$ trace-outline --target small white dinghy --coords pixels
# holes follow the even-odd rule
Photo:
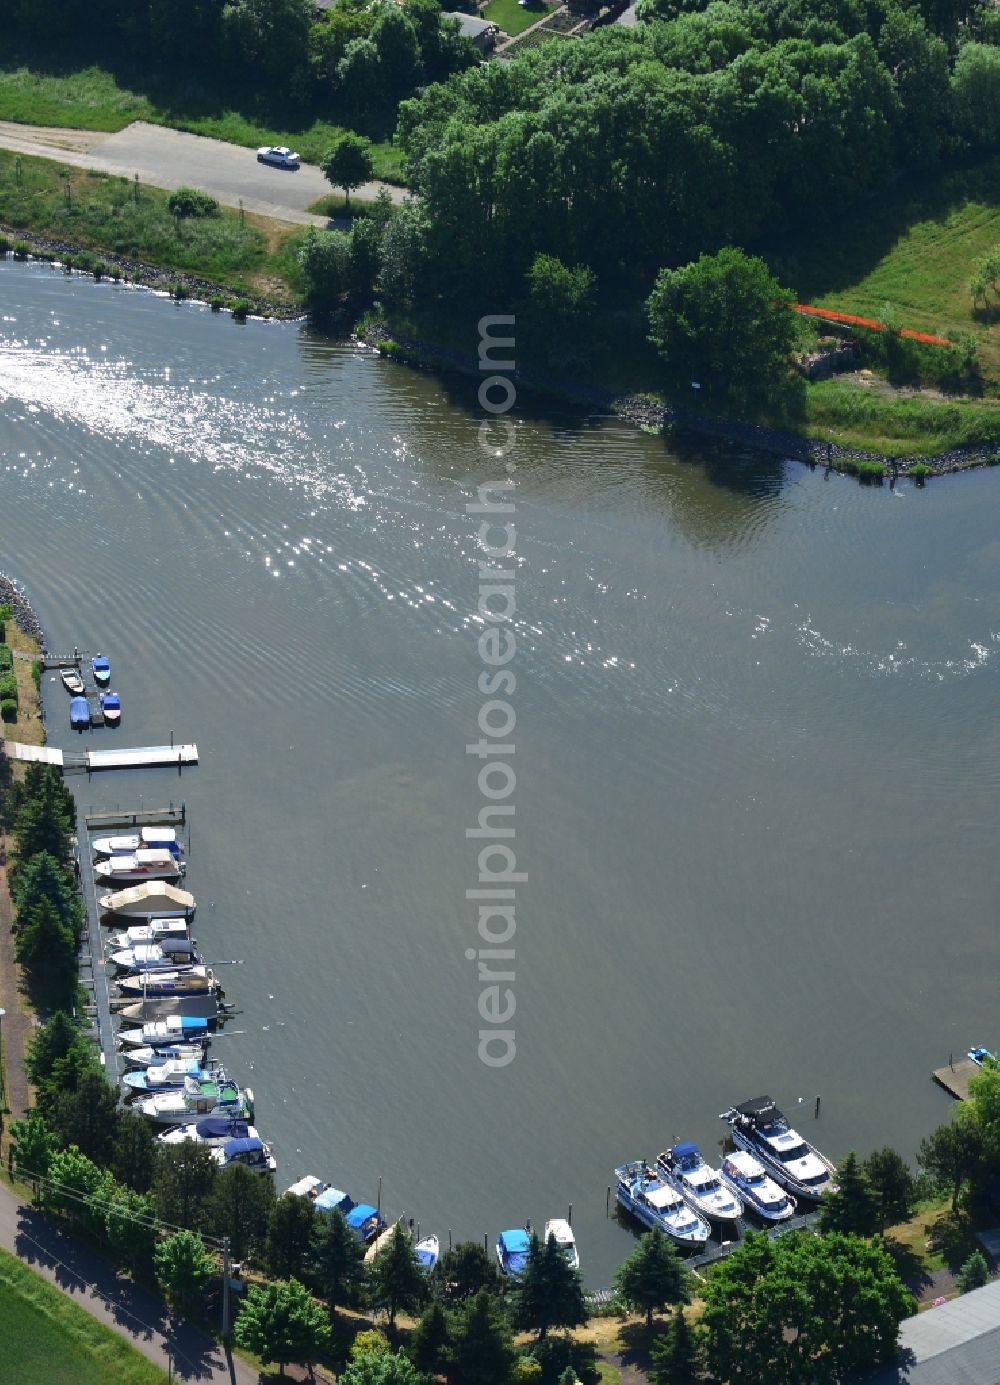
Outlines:
[[[580,1261],[574,1234],[568,1221],[562,1218],[555,1218],[546,1222],[544,1230],[543,1244],[547,1244],[550,1235],[554,1237],[558,1248],[562,1253],[568,1264],[574,1269],[579,1269]]]

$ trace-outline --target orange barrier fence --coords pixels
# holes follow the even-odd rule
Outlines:
[[[803,304],[793,304],[795,311],[801,314],[848,325],[862,327],[881,332],[887,330],[886,324],[873,319]],[[904,328],[898,332],[901,337],[932,345],[949,347],[953,345],[950,340],[933,335]]]

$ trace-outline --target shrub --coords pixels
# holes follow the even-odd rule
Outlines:
[[[17,705],[16,701],[3,697],[0,701],[0,719],[5,722],[12,723],[16,721],[17,717]]]
[[[202,191],[182,185],[172,193],[168,199],[168,208],[171,214],[181,219],[194,218],[203,218],[216,215],[219,210],[219,204],[217,200]]]
[[[67,254],[62,257],[62,264],[64,271],[68,273],[72,271],[75,263],[74,259],[71,255]]]
[[[37,659],[32,661],[31,674],[36,691],[40,691],[43,673],[43,665],[42,661]]]
[[[3,235],[0,235],[0,256],[4,256],[12,250],[13,243],[9,238]]]
[[[881,483],[885,475],[885,466],[883,462],[863,460],[856,463],[856,473],[861,481],[866,484]]]
[[[118,283],[122,277],[120,268],[116,265],[111,268],[110,275],[113,282]]]
[[[103,261],[98,259],[93,266],[92,271],[95,280],[100,281],[107,272],[107,267]]]
[[[181,281],[175,281],[170,288],[170,296],[180,302],[189,296],[189,292],[185,284]]]
[[[8,698],[17,701],[17,686],[16,675],[12,672],[8,672],[0,676],[0,698]]]
[[[916,482],[917,484],[922,486],[925,482],[927,478],[933,474],[932,469],[924,463],[918,463],[911,467],[909,474]]]
[[[73,262],[75,267],[80,271],[86,273],[92,273],[96,264],[98,263],[98,258],[92,251],[84,250],[77,254]]]
[[[213,295],[209,301],[209,306],[213,312],[219,312],[225,305],[225,299],[219,295]]]
[[[9,646],[5,643],[0,643],[0,673],[7,672],[13,668],[13,654]],[[5,632],[5,626],[4,622],[0,621],[0,641],[4,640]]]
[[[245,321],[249,315],[251,306],[248,300],[244,299],[238,299],[233,302],[231,309],[233,319],[237,321]]]
[[[13,247],[13,255],[15,259],[22,260],[27,260],[29,256],[30,252],[29,246],[24,241],[17,241]]]
[[[978,1250],[971,1254],[961,1267],[956,1277],[957,1284],[963,1294],[984,1286],[989,1282],[990,1276],[989,1266],[982,1251]]]

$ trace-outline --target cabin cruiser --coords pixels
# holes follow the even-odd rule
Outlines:
[[[164,919],[145,924],[135,925],[109,935],[108,941],[113,950],[125,949],[158,942],[164,939],[187,939],[189,935],[189,925],[184,919]]]
[[[754,1156],[780,1185],[797,1198],[818,1201],[828,1192],[835,1190],[834,1165],[792,1128],[771,1097],[763,1096],[748,1101],[722,1114],[731,1127],[733,1140],[736,1145]]]
[[[743,1216],[743,1203],[721,1179],[719,1173],[708,1165],[696,1144],[683,1141],[659,1155],[656,1162],[658,1171],[667,1183],[674,1187],[688,1205],[711,1222],[735,1222]]]
[[[256,1172],[273,1174],[276,1170],[277,1164],[269,1146],[255,1133],[233,1138],[212,1147],[212,1155],[221,1168],[231,1167],[237,1164]]]
[[[179,857],[183,852],[175,828],[169,827],[143,826],[138,834],[102,837],[94,840],[91,845],[94,854],[102,856],[110,856],[133,853],[139,850],[154,849],[168,850],[175,856]]]
[[[193,1117],[228,1116],[252,1120],[254,1113],[253,1091],[249,1088],[242,1089],[233,1081],[220,1079],[216,1076],[206,1079],[186,1078],[183,1088],[154,1094],[136,1102],[134,1108],[154,1123],[171,1125],[188,1123]]]
[[[198,1081],[212,1080],[218,1074],[204,1064],[203,1055],[185,1056],[149,1065],[144,1068],[125,1073],[122,1079],[123,1084],[131,1096],[137,1092],[148,1093],[183,1087],[188,1077],[192,1077]]]
[[[233,1115],[203,1117],[194,1122],[179,1125],[157,1134],[155,1138],[158,1144],[174,1145],[189,1141],[210,1146],[220,1146],[232,1139],[258,1136],[257,1129],[238,1113]]]
[[[147,995],[154,997],[189,995],[202,995],[221,992],[221,988],[212,969],[201,965],[189,965],[162,970],[148,970],[130,973],[117,977],[115,983],[123,995],[143,997]]]
[[[132,918],[143,921],[163,917],[192,919],[196,908],[194,896],[164,881],[150,880],[127,889],[107,893],[100,896],[98,902],[103,912]]]
[[[616,1200],[621,1207],[650,1229],[658,1228],[678,1246],[690,1250],[701,1250],[712,1232],[707,1219],[693,1210],[656,1170],[649,1167],[644,1159],[630,1162],[615,1169],[616,1185]]]
[[[194,942],[188,939],[164,938],[158,942],[138,944],[112,952],[109,959],[112,964],[124,970],[138,972],[160,970],[188,965],[192,966],[201,964],[203,960]]]
[[[140,883],[152,880],[176,881],[185,874],[185,863],[166,848],[139,849],[132,854],[113,855],[97,862],[93,867],[95,878],[99,883],[112,885]]]
[[[207,1018],[190,1016],[172,1015],[160,1020],[150,1021],[137,1028],[121,1030],[118,1035],[119,1043],[126,1047],[137,1047],[151,1045],[205,1043],[209,1037],[209,1022]]]
[[[744,1150],[737,1149],[724,1158],[720,1170],[720,1178],[736,1197],[741,1198],[749,1210],[765,1221],[774,1222],[790,1218],[797,1210],[796,1200],[768,1176],[762,1164],[752,1155]]]

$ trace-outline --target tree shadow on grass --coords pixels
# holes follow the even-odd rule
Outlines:
[[[1000,206],[1000,183],[997,178],[1000,166],[994,158],[981,163],[936,174],[916,173],[838,217],[834,225],[816,230],[802,229],[791,235],[756,247],[784,283],[790,285],[806,303],[853,286],[866,277],[884,258],[915,223],[923,221],[945,222],[949,214],[972,200],[988,206]]]
[[[899,1242],[890,1236],[885,1238],[885,1247],[892,1260],[901,1279],[916,1297],[920,1297],[922,1291],[931,1283],[932,1279],[919,1255],[909,1246]]]
[[[652,1367],[651,1348],[666,1326],[666,1318],[654,1314],[652,1331],[648,1328],[645,1319],[623,1323],[619,1335],[621,1346],[621,1357],[623,1364],[633,1367],[642,1372],[648,1372]]]

